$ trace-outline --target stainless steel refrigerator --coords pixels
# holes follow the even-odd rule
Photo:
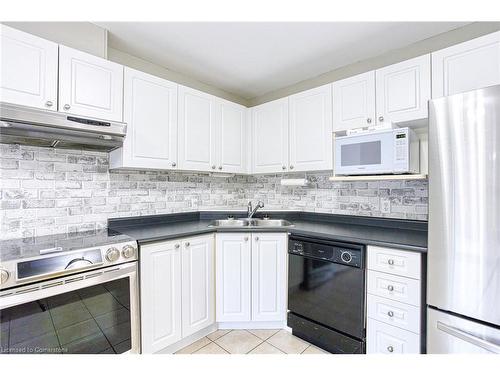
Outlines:
[[[500,85],[438,99],[430,101],[429,144],[429,236],[427,292],[427,353],[500,353]]]

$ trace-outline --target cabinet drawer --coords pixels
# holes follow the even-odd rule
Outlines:
[[[420,354],[420,336],[416,334],[369,318],[367,322],[367,354]]]
[[[368,246],[368,269],[392,274],[416,279],[420,279],[421,261],[421,257],[420,253],[392,249],[374,246]]]
[[[421,286],[419,280],[411,279],[370,270],[368,272],[368,280],[367,285],[368,293],[400,302],[410,304],[414,306],[420,306]]]
[[[420,308],[415,306],[409,305],[373,295],[368,294],[367,299],[367,313],[368,317],[388,324],[394,326],[419,334],[420,332]]]

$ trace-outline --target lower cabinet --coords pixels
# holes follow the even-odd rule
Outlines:
[[[284,322],[286,318],[286,243],[287,235],[283,233],[221,233],[216,235],[216,309],[218,322]]]
[[[141,290],[141,331],[142,353],[152,353],[157,352],[198,331],[215,323],[214,266],[214,235],[209,235],[182,239],[183,240],[160,242],[141,246],[140,270]]]

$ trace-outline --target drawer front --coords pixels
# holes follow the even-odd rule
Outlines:
[[[420,281],[418,280],[397,276],[370,270],[368,272],[368,280],[367,285],[368,293],[371,294],[415,306],[420,306],[421,298],[421,288]]]
[[[420,336],[414,333],[398,328],[386,324],[369,318],[367,322],[367,354],[420,354]]]
[[[420,308],[415,306],[409,305],[373,295],[368,294],[367,299],[367,313],[368,317],[388,324],[397,327],[420,334],[420,323],[421,321]]]
[[[367,255],[368,253],[368,269],[416,279],[420,279],[421,269],[421,254],[419,253],[392,249],[374,246],[368,246]]]

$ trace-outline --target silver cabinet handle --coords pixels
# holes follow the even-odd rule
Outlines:
[[[221,166],[219,166],[218,169],[221,170],[224,168]]]
[[[388,311],[387,315],[390,317],[393,317],[394,316],[394,312],[392,311]]]
[[[48,107],[52,107],[53,106],[53,102],[49,100],[50,101],[48,101],[44,104]]]
[[[387,349],[388,352],[392,353],[394,350],[393,346],[388,346]]]
[[[394,260],[393,259],[389,259],[388,262],[389,265],[394,265]]]
[[[259,239],[259,237],[255,237],[255,241],[258,241]]]
[[[72,107],[68,104],[65,104],[63,107],[64,110],[68,110]]]
[[[248,237],[244,237],[244,241],[248,241],[250,239]]]
[[[294,166],[292,165],[290,165],[290,169],[294,169]]]
[[[176,162],[172,162],[172,167],[176,167],[177,163],[176,165]]]
[[[372,121],[372,119],[371,118],[367,118],[366,121],[369,125]]]
[[[384,117],[383,116],[379,116],[378,120],[381,122],[385,121],[384,120]]]
[[[180,248],[180,244],[176,244],[173,246],[177,249]]]
[[[389,291],[393,291],[394,289],[393,285],[388,285],[387,288]]]
[[[284,164],[282,167],[282,170],[286,170],[286,166]]]
[[[438,321],[437,324],[437,328],[442,331],[471,344],[482,348],[490,352],[500,354],[500,346],[484,339],[476,336],[472,334]]]
[[[190,242],[186,242],[185,245],[187,247],[191,246],[190,245]]]
[[[216,169],[216,165],[212,165],[211,167],[214,171]]]

